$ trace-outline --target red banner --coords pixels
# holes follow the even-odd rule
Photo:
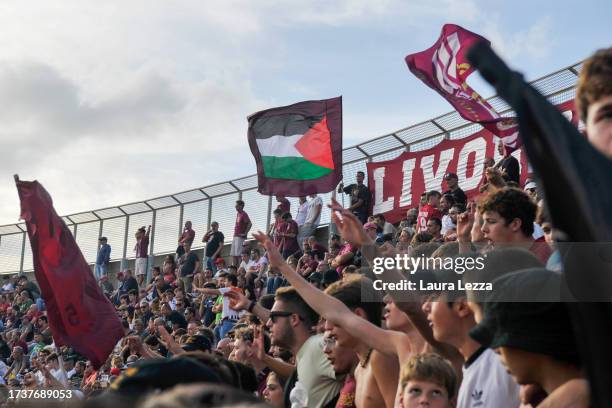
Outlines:
[[[57,346],[69,345],[89,359],[96,369],[103,365],[116,344],[124,336],[123,327],[113,307],[103,294],[76,243],[74,238],[62,219],[55,212],[50,194],[37,182],[16,181],[21,205],[21,217],[25,220],[32,251],[35,276],[40,287],[54,341]]]
[[[486,157],[492,157],[497,163],[501,158],[495,147],[495,136],[489,131],[484,129],[468,137],[456,140],[445,140],[429,150],[413,152],[405,152],[393,160],[367,163],[368,186],[373,196],[373,214],[383,213],[388,222],[396,223],[405,218],[406,210],[418,207],[421,194],[427,191],[436,190],[442,192],[448,190],[443,179],[445,173],[452,172],[457,174],[460,188],[471,198],[478,194],[478,188],[484,177],[484,162]],[[578,118],[573,99],[557,106],[571,122],[577,125]],[[521,183],[527,178],[528,170],[526,158],[521,149],[512,153],[519,161],[521,169]]]

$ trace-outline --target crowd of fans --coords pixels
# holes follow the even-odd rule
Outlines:
[[[70,347],[55,346],[38,286],[24,276],[4,277],[0,302],[0,379],[4,401],[16,405],[37,402],[15,390],[72,389],[70,403],[91,406],[185,407],[189,406],[280,407],[516,407],[521,406],[588,407],[589,393],[565,303],[551,301],[533,302],[543,289],[560,280],[562,266],[555,245],[554,229],[534,180],[519,185],[517,165],[500,144],[503,159],[496,164],[488,157],[479,195],[470,200],[460,188],[457,175],[445,174],[446,192],[430,191],[423,195],[419,207],[407,210],[405,219],[394,225],[381,214],[369,215],[370,194],[360,171],[356,184],[337,190],[350,196],[349,209],[332,200],[330,204],[335,231],[325,242],[317,234],[323,202],[317,195],[299,198],[299,208],[293,210],[285,197],[278,196],[273,222],[267,232],[254,232],[243,201],[236,201],[237,214],[229,258],[221,257],[225,237],[216,221],[202,237],[206,249],[199,254],[191,249],[197,234],[187,221],[175,254],[167,255],[162,264],[152,267],[150,280],[145,280],[150,227],[137,230],[135,274],[126,269],[110,279],[108,269],[111,249],[105,237],[101,238],[95,273],[101,288],[115,306],[126,333],[102,367],[94,371],[92,364]],[[593,81],[612,83],[612,49],[599,53],[583,67],[578,99],[590,141],[610,158],[610,145],[597,138],[610,138],[609,111],[597,101],[612,97],[612,89],[587,86]],[[454,271],[422,270],[410,273],[392,266],[377,276],[372,273],[374,258],[397,256],[447,258],[487,256],[483,268],[458,276],[463,283],[494,282],[499,289],[486,298],[469,287],[443,291],[435,285],[458,279]],[[396,285],[416,277],[434,284],[433,289],[422,291],[374,290],[373,279]],[[509,302],[498,297],[502,293],[532,302]]]

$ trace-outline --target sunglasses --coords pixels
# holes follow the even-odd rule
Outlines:
[[[297,314],[296,313],[285,311],[271,311],[269,315],[269,319],[273,322],[271,323],[276,323],[276,319],[280,317],[288,317],[292,315]],[[298,315],[301,321],[302,320],[304,319],[302,317]]]

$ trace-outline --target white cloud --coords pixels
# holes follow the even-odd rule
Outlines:
[[[510,33],[502,31],[503,24],[500,23],[498,15],[486,18],[482,34],[491,41],[493,48],[501,54],[505,59],[510,60],[519,57],[526,57],[534,59],[543,59],[549,56],[555,44],[554,37],[552,36],[553,24],[553,20],[550,16],[546,16],[539,19],[526,29]]]

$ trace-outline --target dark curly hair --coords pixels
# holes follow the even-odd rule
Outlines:
[[[487,211],[497,212],[505,221],[506,226],[517,218],[521,221],[521,230],[525,236],[532,236],[534,229],[533,224],[536,216],[537,206],[524,191],[516,188],[505,188],[495,191],[485,196],[479,203],[478,209],[481,214]]]

